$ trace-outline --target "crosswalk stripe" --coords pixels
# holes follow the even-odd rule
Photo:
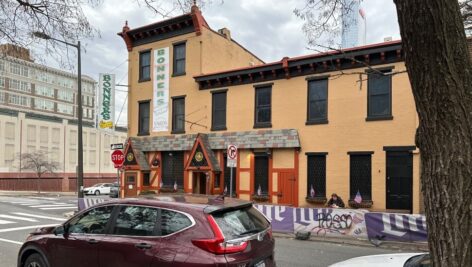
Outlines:
[[[21,205],[34,204],[38,202],[34,201],[30,201],[28,202],[22,201],[20,202],[10,202],[8,203],[15,204],[19,204]]]
[[[7,232],[22,230],[31,229],[41,228],[44,227],[57,226],[57,224],[47,224],[43,225],[34,225],[30,226],[18,227],[14,228],[0,229],[0,233]]]
[[[60,221],[64,221],[67,219],[63,218],[53,217],[40,215],[32,214],[23,213],[19,212],[12,212],[12,214],[14,214],[22,216],[26,216],[35,218],[46,219]]]
[[[11,240],[0,238],[0,241],[5,242],[16,244],[21,245],[23,244],[23,242],[19,242],[17,241]]]
[[[20,217],[16,216],[0,214],[0,218],[13,219],[26,221],[33,222],[37,222],[37,220],[36,219]]]
[[[0,224],[10,224],[15,222],[13,222],[4,220],[0,220]]]
[[[70,205],[71,204],[61,203],[56,203],[52,204],[48,204],[34,205],[29,207],[36,208],[51,207],[66,206]]]
[[[29,197],[35,199],[50,200],[58,200],[58,198],[43,197]]]
[[[66,206],[62,207],[51,207],[39,208],[42,210],[54,210],[69,209],[77,209],[77,206]]]

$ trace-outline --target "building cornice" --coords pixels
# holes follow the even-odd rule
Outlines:
[[[202,75],[194,76],[195,81],[199,84],[199,90],[210,89],[263,82],[282,79],[289,79],[293,77],[303,76],[364,67],[398,62],[404,61],[401,41],[391,41],[367,46],[357,47],[349,49],[329,51],[327,52],[291,58],[285,57],[280,61],[249,67]]]

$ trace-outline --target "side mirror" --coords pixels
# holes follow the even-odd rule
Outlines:
[[[57,227],[56,227],[53,232],[54,234],[54,235],[58,236],[59,235],[65,235],[67,231],[67,228],[65,226],[61,225]]]

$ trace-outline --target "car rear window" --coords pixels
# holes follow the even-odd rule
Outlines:
[[[246,236],[247,235],[255,234],[268,228],[270,224],[267,220],[258,210],[253,207],[246,207],[246,208],[220,213],[212,214],[215,220],[223,233],[225,240],[230,240]]]

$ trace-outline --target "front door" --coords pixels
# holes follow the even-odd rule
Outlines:
[[[136,174],[134,173],[130,173],[132,174],[126,174],[125,177],[125,184],[124,182],[125,190],[125,197],[132,197],[137,196],[136,178]]]
[[[294,205],[295,203],[295,193],[296,181],[295,174],[292,172],[279,172],[278,175],[278,204]]]
[[[194,172],[193,175],[193,193],[198,194],[206,194],[206,186],[207,188],[206,179],[206,174],[202,172]]]
[[[407,151],[403,151],[401,152],[387,152],[387,170],[386,193],[386,208],[391,209],[412,210],[412,185],[413,163],[412,153]]]

